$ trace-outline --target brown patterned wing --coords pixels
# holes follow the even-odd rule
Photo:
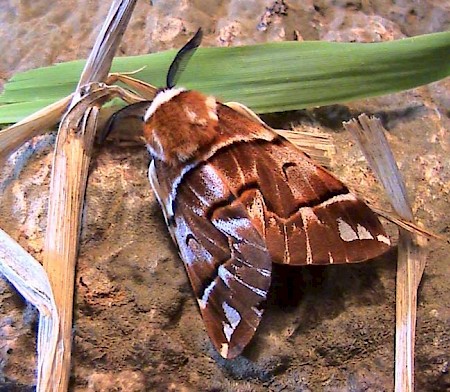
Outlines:
[[[255,227],[244,205],[232,195],[227,183],[223,181],[216,167],[208,163],[198,164],[179,180],[169,181],[171,168],[159,161],[151,163],[150,180],[163,209],[170,232],[178,247],[180,255],[184,263],[208,333],[214,345],[224,358],[233,358],[240,354],[253,336],[262,316],[261,305],[266,298],[271,279],[271,261],[263,238]],[[168,194],[175,187],[177,196],[168,203]]]
[[[281,136],[271,141],[256,139],[227,146],[210,158],[211,165],[220,169],[220,175],[230,187],[232,194],[245,205],[254,225],[264,238],[272,260],[277,263],[297,265],[316,264],[350,263],[362,261],[376,257],[388,250],[390,243],[379,220],[366,204],[351,193],[344,184],[323,168],[315,164],[303,153]],[[233,121],[227,110],[222,109],[221,126],[228,128],[233,128]]]

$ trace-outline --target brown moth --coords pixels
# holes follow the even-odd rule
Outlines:
[[[271,264],[276,263],[293,265],[334,264],[359,262],[379,256],[389,248],[390,243],[376,215],[341,182],[323,168],[318,166],[287,140],[268,128],[246,117],[216,100],[199,92],[174,87],[177,78],[189,58],[200,44],[202,34],[200,30],[180,51],[168,71],[167,88],[160,90],[146,111],[144,118],[144,135],[152,160],[149,171],[149,179],[163,211],[169,231],[178,248],[200,308],[207,332],[218,352],[225,358],[233,358],[240,354],[254,335],[263,314],[262,305],[266,298],[271,282]]]

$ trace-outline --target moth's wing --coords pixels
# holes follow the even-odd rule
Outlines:
[[[214,166],[207,163],[195,167],[179,182],[168,184],[165,180],[171,176],[163,174],[171,169],[160,162],[159,170],[153,163],[150,172],[150,179],[164,212],[171,235],[178,246],[180,255],[184,263],[208,333],[214,345],[224,358],[233,358],[239,355],[254,335],[263,313],[261,306],[265,299],[270,286],[271,272],[271,260],[263,239],[254,226],[243,204],[230,193],[228,186],[219,176]],[[167,203],[172,187],[176,187],[176,196],[172,202]]]
[[[350,192],[345,185],[323,168],[315,164],[302,152],[281,136],[274,136],[273,140],[269,141],[256,138],[244,143],[235,143],[212,157],[211,162],[221,170],[221,175],[232,187],[232,191],[246,207],[254,225],[264,238],[273,262],[294,265],[348,263],[363,261],[380,255],[389,249],[390,242],[379,220],[366,204]],[[236,119],[240,115],[223,106],[219,110],[221,128],[230,129],[238,127]],[[261,129],[261,134],[265,134],[267,129],[259,125]]]

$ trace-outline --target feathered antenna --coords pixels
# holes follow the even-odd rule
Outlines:
[[[186,43],[178,52],[173,61],[168,71],[166,82],[167,89],[173,88],[177,83],[179,77],[186,67],[188,62],[198,47],[199,47],[203,37],[203,33],[201,28],[199,28],[196,33],[191,40]]]

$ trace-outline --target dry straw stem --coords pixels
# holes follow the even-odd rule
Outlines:
[[[72,99],[74,95],[70,95],[48,106],[25,118],[19,122],[5,129],[0,131],[0,163],[11,153],[19,147],[25,142],[31,138],[47,131],[48,128],[59,122],[69,103]]]
[[[133,72],[125,73],[112,73],[108,76],[107,80],[107,84],[112,84],[117,82],[121,82],[131,88],[135,91],[146,100],[153,100],[156,94],[158,89],[154,86],[138,79],[133,78],[130,76],[139,72],[145,68],[142,68]]]
[[[395,364],[395,392],[414,392],[414,349],[417,302],[417,291],[425,266],[425,254],[424,250],[425,240],[400,227],[399,232],[396,289],[396,331]],[[371,167],[382,184],[396,213],[403,219],[414,223],[412,211],[408,200],[405,186],[384,133],[384,128],[378,119],[369,117],[364,114],[358,117],[358,121],[353,120],[345,124],[346,128],[353,134]]]
[[[13,152],[29,139],[40,134],[47,132],[60,121],[62,116],[67,109],[68,105],[72,103],[74,99],[74,93],[54,103],[27,117],[21,121],[5,129],[0,131],[0,164]],[[114,96],[118,96],[128,103],[133,103],[144,100],[147,95],[153,98],[156,88],[147,84],[129,77],[116,74],[111,74],[106,80],[106,85],[120,81],[127,84],[138,92],[145,91],[145,96],[137,95],[132,92],[116,86],[112,86],[104,90],[105,99],[109,99]],[[146,87],[144,91],[143,87]]]
[[[28,253],[15,241],[6,233],[0,229],[0,272],[19,292],[25,299],[38,309],[39,313],[39,323],[37,345],[38,358],[37,375],[37,391],[50,391],[50,377],[55,356],[61,351],[57,349],[58,339],[59,321],[58,314],[49,280],[44,269],[39,262]]]
[[[60,320],[59,348],[63,351],[58,353],[63,359],[55,361],[51,378],[51,385],[44,391],[67,391],[69,382],[72,333],[73,302],[75,269],[82,212],[89,165],[99,112],[99,108],[105,99],[98,84],[90,85],[88,89],[82,87],[89,83],[100,82],[106,79],[115,52],[134,9],[135,1],[114,1],[83,72],[69,110],[62,120],[57,138],[50,185],[50,195],[47,226],[44,249],[44,265],[53,289]]]

